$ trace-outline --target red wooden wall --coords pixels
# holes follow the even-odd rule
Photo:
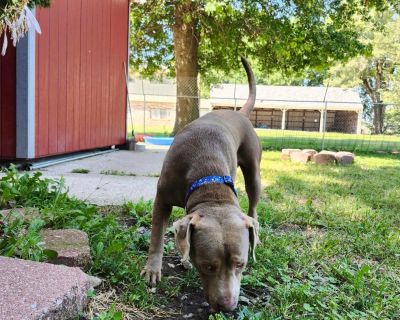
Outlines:
[[[11,159],[15,158],[16,152],[16,52],[9,40],[9,45],[5,56],[0,56],[0,159]],[[3,44],[3,37],[0,36],[0,44]]]
[[[113,145],[124,144],[126,134],[126,92],[124,66],[128,58],[128,19],[129,9],[128,0],[52,0],[50,9],[37,9],[37,18],[41,26],[42,35],[36,35],[36,132],[35,137],[36,157],[51,155]]]

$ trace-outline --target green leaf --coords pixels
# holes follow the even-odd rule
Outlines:
[[[43,253],[45,256],[47,260],[54,259],[58,257],[58,253],[56,251],[48,249],[44,249],[43,252]]]

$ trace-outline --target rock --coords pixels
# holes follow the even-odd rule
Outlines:
[[[318,153],[320,154],[327,154],[334,155],[335,157],[336,153],[336,152],[325,150],[323,150]]]
[[[247,297],[243,296],[239,296],[239,301],[243,303],[248,305],[249,303],[250,305],[250,301]]]
[[[89,282],[91,288],[93,288],[97,287],[102,283],[102,279],[99,278],[94,276],[88,275],[87,274],[87,278]]]
[[[317,153],[319,154],[315,154],[313,157],[314,162],[319,165],[331,164],[335,164],[336,163],[336,159],[335,155],[328,153]]]
[[[203,312],[203,309],[202,308],[198,308],[197,311],[199,313]]]
[[[171,263],[167,263],[167,265],[171,268],[175,268],[175,265]]]
[[[192,318],[194,316],[193,313],[191,313],[183,315],[184,318]]]
[[[184,268],[187,269],[187,270],[192,268],[192,263],[191,265],[190,261],[186,260],[181,260],[181,262]]]
[[[310,155],[312,159],[312,156],[318,153],[316,150],[312,149],[303,149],[302,152],[310,154]]]
[[[71,229],[62,229],[56,230],[46,229],[41,231],[41,234],[43,238],[45,249],[56,251],[58,256],[49,260],[48,263],[67,265],[65,266],[78,267],[84,269],[88,268],[91,263],[91,259],[89,243],[87,234],[81,230]]]
[[[295,152],[291,152],[290,154],[290,158],[292,162],[302,163],[305,164],[310,160],[311,156],[310,154],[301,151],[297,151]]]
[[[153,294],[156,293],[156,287],[153,287],[149,289],[149,292]]]
[[[282,149],[281,158],[283,160],[289,160],[290,158],[290,154],[293,152],[297,152],[302,150],[298,149]]]
[[[354,154],[350,152],[337,152],[335,156],[336,157],[336,161],[340,164],[344,165],[351,164],[354,162],[354,158],[355,158]]]
[[[90,287],[90,284],[86,275],[79,268],[75,268],[10,258],[0,257],[0,281],[1,285],[0,296],[0,319],[74,319],[78,318],[78,314],[83,311],[87,303],[87,293]]]
[[[202,304],[201,302],[201,307],[205,308],[209,307],[209,304],[207,302],[203,302]]]

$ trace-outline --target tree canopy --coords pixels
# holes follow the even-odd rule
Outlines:
[[[384,10],[391,6],[398,10],[400,5],[397,0],[353,0],[341,1],[335,0],[327,1],[313,0],[307,1],[297,0],[293,1],[271,0],[262,1],[210,0],[182,0],[172,1],[150,0],[133,3],[131,13],[131,63],[142,75],[149,76],[161,70],[171,76],[177,76],[178,91],[187,95],[179,82],[185,77],[195,77],[200,73],[202,80],[206,80],[210,71],[221,71],[225,73],[239,68],[239,55],[246,55],[262,72],[270,74],[277,70],[289,75],[309,70],[322,72],[338,61],[346,61],[360,53],[365,54],[372,48],[359,40],[358,31],[355,27],[358,16],[368,20],[370,9]],[[177,122],[174,129],[178,129],[199,115],[195,113],[190,117],[184,117],[183,112],[193,111],[197,106],[195,101],[177,100]],[[197,94],[195,89],[189,94]]]
[[[331,74],[330,78],[331,84],[346,87],[359,87],[361,91],[367,98],[365,105],[366,114],[371,116],[375,133],[383,133],[386,129],[384,125],[386,105],[388,103],[395,102],[400,94],[398,91],[400,88],[399,80],[400,64],[400,19],[398,15],[392,11],[381,12],[375,13],[371,19],[367,21],[359,20],[358,27],[360,31],[360,40],[366,45],[372,48],[369,54],[355,57],[345,63],[339,63],[330,69]]]

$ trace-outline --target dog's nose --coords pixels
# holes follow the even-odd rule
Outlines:
[[[227,312],[233,311],[236,307],[237,304],[234,298],[232,297],[227,296],[225,297],[224,297],[217,303],[218,307],[219,310]]]

